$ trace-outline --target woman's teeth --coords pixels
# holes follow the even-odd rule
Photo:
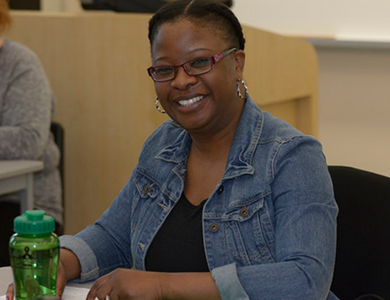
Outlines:
[[[182,106],[189,106],[201,100],[205,96],[198,96],[200,97],[195,97],[191,99],[187,100],[183,100],[179,101],[179,104]]]

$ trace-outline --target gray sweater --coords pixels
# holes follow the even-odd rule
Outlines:
[[[45,210],[47,214],[53,216],[58,223],[62,224],[61,184],[58,168],[60,155],[59,150],[54,141],[50,129],[51,118],[54,111],[55,99],[41,64],[36,55],[26,47],[18,43],[10,41],[3,37],[5,41],[3,46],[0,50],[0,160],[40,160],[44,162],[44,170],[34,174],[34,208]],[[1,196],[0,201],[14,200],[18,195]]]

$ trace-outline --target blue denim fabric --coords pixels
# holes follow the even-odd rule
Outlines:
[[[304,135],[288,124],[263,111],[248,97],[234,139],[223,178],[205,204],[203,212],[204,244],[208,264],[223,299],[290,299],[301,300],[324,299],[333,300],[338,298],[329,292],[335,259],[337,206],[334,199],[332,184],[320,143],[315,138]],[[138,163],[129,181],[109,208],[93,226],[89,226],[74,237],[65,236],[61,238],[61,246],[70,249],[76,253],[82,265],[82,280],[92,280],[119,267],[145,269],[145,257],[149,246],[167,216],[179,199],[184,187],[186,163],[191,141],[189,134],[172,121],[166,121],[146,141]]]

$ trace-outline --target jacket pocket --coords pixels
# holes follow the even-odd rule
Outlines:
[[[227,247],[237,263],[242,266],[265,263],[270,263],[274,262],[272,255],[272,251],[274,244],[274,229],[266,205],[265,199],[266,195],[262,193],[248,200],[242,200],[233,202],[230,206],[229,210],[223,214],[221,220],[225,227]]]
[[[136,188],[138,192],[139,197],[143,199],[152,198],[156,198],[160,192],[159,186],[156,182],[155,180],[154,180],[146,174],[139,171],[134,178],[134,183]]]

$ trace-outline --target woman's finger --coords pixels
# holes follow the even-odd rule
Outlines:
[[[12,282],[8,287],[6,294],[6,296],[7,300],[13,300],[14,296],[14,285]]]
[[[62,264],[60,262],[57,274],[57,275],[56,294],[59,299],[61,299],[67,282],[67,278],[65,270]]]
[[[91,288],[87,296],[86,300],[95,300],[93,299],[97,298],[100,300],[105,300],[106,296],[110,294],[112,288],[109,283],[109,281],[111,278],[111,273],[110,273],[95,281],[95,282]]]

